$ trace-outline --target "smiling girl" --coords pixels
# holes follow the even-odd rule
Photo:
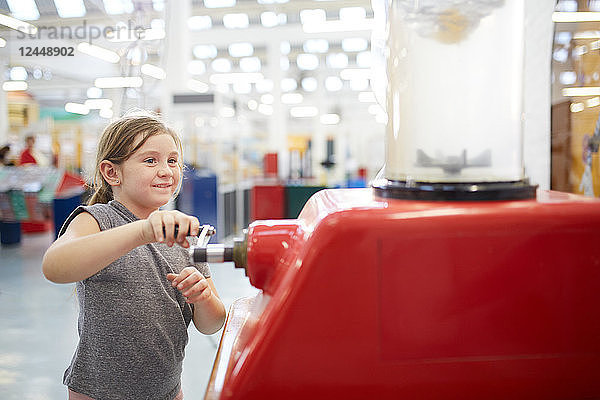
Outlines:
[[[181,384],[182,363],[188,338],[187,328],[191,320],[201,333],[211,334],[219,330],[225,321],[225,309],[214,287],[208,267],[199,269],[189,264],[186,248],[195,242],[185,234],[198,235],[200,224],[196,218],[177,211],[159,211],[177,192],[182,176],[182,146],[178,135],[155,116],[145,113],[127,115],[107,126],[99,140],[94,181],[95,192],[86,206],[79,206],[67,219],[57,239],[46,252],[43,261],[43,274],[54,283],[76,283],[80,311],[78,320],[79,342],[71,363],[65,373],[63,383],[68,386],[69,399],[182,399]]]

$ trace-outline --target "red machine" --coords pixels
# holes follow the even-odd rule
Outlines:
[[[374,0],[375,29],[385,30],[384,49],[376,47],[383,41],[375,30],[372,42],[374,54],[384,54],[388,60],[372,64],[388,66],[384,73],[374,73],[374,78],[386,77],[384,84],[374,82],[375,92],[387,111],[387,144],[385,178],[376,178],[371,189],[324,190],[311,197],[297,220],[257,221],[250,226],[244,239],[228,249],[218,245],[191,250],[194,261],[234,261],[262,291],[257,297],[236,301],[229,313],[205,399],[235,400],[272,399],[558,399],[600,398],[600,200],[535,189],[524,175],[522,147],[524,0],[489,1],[435,0]]]
[[[300,399],[313,398],[366,399],[433,398],[447,399],[566,398],[600,398],[600,256],[596,250],[600,239],[600,201],[556,192],[540,192],[536,200],[477,202],[438,202],[390,200],[375,197],[369,188],[319,191],[309,202],[297,220],[259,221],[251,225],[247,234],[247,273],[252,284],[264,291],[255,298],[238,300],[230,310],[205,399]]]

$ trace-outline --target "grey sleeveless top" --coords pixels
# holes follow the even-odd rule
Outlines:
[[[187,329],[193,315],[193,309],[166,278],[167,273],[177,273],[189,265],[187,250],[175,245],[171,248],[161,243],[152,243],[135,248],[92,276],[76,283],[79,311],[78,326],[79,342],[71,363],[65,372],[63,382],[73,391],[87,395],[97,400],[134,399],[172,400],[179,393],[184,351],[188,340]],[[106,204],[78,207],[68,218],[58,235],[62,235],[75,216],[86,211],[95,218],[102,231],[132,222],[139,219],[119,202],[114,200]],[[205,277],[211,276],[207,264],[197,266]],[[188,238],[192,245],[195,238]]]

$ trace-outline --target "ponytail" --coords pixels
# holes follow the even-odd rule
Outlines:
[[[98,203],[107,203],[113,199],[113,194],[111,186],[107,184],[105,180],[101,176],[99,179],[100,182],[98,182],[98,178],[97,176],[92,187],[95,191],[88,201],[86,205],[92,205]]]

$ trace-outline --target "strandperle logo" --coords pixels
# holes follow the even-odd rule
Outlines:
[[[106,26],[102,27],[88,23],[84,19],[81,25],[71,26],[35,26],[31,25],[20,27],[23,28],[17,31],[17,39],[72,39],[85,40],[92,44],[92,41],[100,38],[122,40],[143,40],[147,29],[142,26],[134,25],[133,21],[129,20],[126,26]]]

